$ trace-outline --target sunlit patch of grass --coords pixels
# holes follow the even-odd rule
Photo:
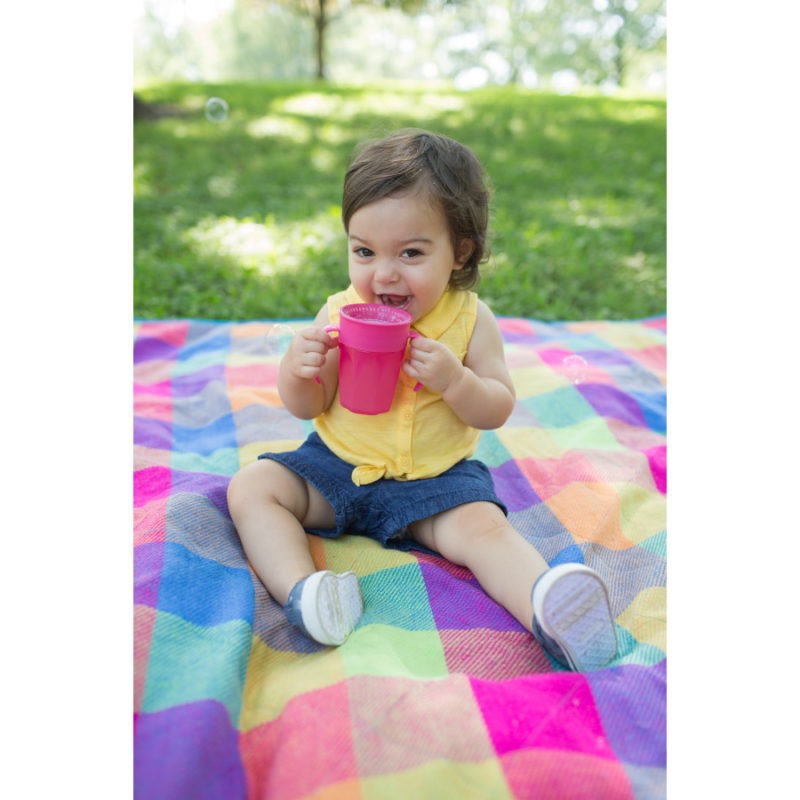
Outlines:
[[[185,110],[193,112],[203,111],[209,98],[209,94],[203,94],[191,93],[184,95],[181,99],[181,105]]]
[[[234,195],[236,190],[236,179],[234,175],[230,174],[212,175],[208,180],[207,185],[209,193],[215,197],[228,198]]]
[[[333,169],[337,163],[337,158],[329,149],[321,148],[315,148],[311,153],[310,159],[313,166],[322,171],[327,171]]]
[[[390,116],[407,116],[412,120],[430,119],[446,112],[461,112],[465,106],[465,100],[456,93],[400,90],[391,88],[379,89],[363,89],[358,93],[338,96],[334,93],[324,93],[320,91],[302,93],[287,98],[276,104],[275,108],[285,113],[324,119],[351,120],[360,115]]]
[[[152,195],[153,189],[149,174],[149,164],[141,162],[134,165],[134,194],[140,196]]]
[[[626,122],[654,121],[660,119],[663,114],[663,108],[661,103],[642,101],[630,101],[626,102],[619,102],[609,105],[604,106],[604,110],[607,115],[618,120]]]
[[[204,218],[184,233],[184,238],[196,256],[207,261],[217,259],[229,260],[243,270],[252,270],[264,276],[270,276],[283,272],[295,272],[304,265],[306,259],[330,247],[337,245],[344,249],[344,242],[338,208],[333,208],[312,218],[279,223],[272,214],[261,222],[251,219],[240,220],[230,217]]]
[[[285,137],[298,144],[305,144],[309,142],[312,136],[311,130],[308,124],[294,118],[275,115],[268,115],[251,121],[245,126],[249,135],[255,138],[278,136]]]
[[[325,118],[332,116],[343,117],[347,116],[343,111],[343,100],[338,96],[317,91],[318,92],[309,92],[292,96],[280,103],[281,110],[288,113]]]
[[[338,145],[351,141],[352,136],[352,132],[342,125],[331,123],[325,123],[318,130],[318,135],[319,139],[329,144]]]

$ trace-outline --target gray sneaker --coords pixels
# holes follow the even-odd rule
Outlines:
[[[286,603],[283,607],[289,621],[298,627],[308,636],[321,644],[330,645],[341,645],[359,622],[363,612],[363,604],[357,577],[353,571],[337,574],[326,570],[317,572],[298,582],[292,590]]]
[[[549,655],[573,671],[580,672],[595,670],[605,666],[617,656],[617,643],[615,627],[605,583],[595,571],[581,564],[570,563],[555,566],[539,577],[532,590],[532,602],[534,613],[532,622],[534,636]]]

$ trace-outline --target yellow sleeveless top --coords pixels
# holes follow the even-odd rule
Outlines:
[[[416,382],[401,371],[391,409],[383,414],[367,415],[353,413],[340,405],[338,390],[330,407],[313,421],[316,431],[332,452],[353,466],[352,479],[356,485],[365,485],[384,477],[400,480],[412,480],[434,477],[475,452],[481,431],[462,422],[442,399],[441,394],[422,386],[415,392]],[[446,345],[463,363],[476,321],[477,295],[469,291],[448,289],[429,313],[411,326],[423,336],[436,339]],[[339,324],[339,308],[346,304],[363,302],[352,286],[329,297],[327,302],[330,324]]]

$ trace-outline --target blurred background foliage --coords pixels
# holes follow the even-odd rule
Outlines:
[[[458,88],[510,84],[569,92],[581,86],[663,91],[665,84],[666,25],[665,0],[360,0],[140,0],[134,35],[136,81],[189,79],[211,81],[297,79],[320,77],[343,83],[368,82],[376,78],[451,81]]]
[[[546,319],[634,319],[666,311],[666,109],[663,95],[664,11],[661,0],[507,0],[500,2],[417,0],[349,3],[344,0],[142,0],[136,31],[134,153],[134,311],[137,318],[182,317],[225,319],[304,318],[313,316],[328,295],[347,283],[347,259],[340,214],[342,177],[355,145],[404,127],[423,127],[455,138],[470,146],[484,163],[493,185],[493,252],[478,290],[497,314]],[[220,114],[209,113],[211,98],[219,98]]]

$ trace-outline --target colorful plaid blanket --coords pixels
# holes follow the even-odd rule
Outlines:
[[[142,800],[257,798],[661,798],[665,796],[666,570],[665,317],[634,322],[544,323],[529,319],[499,319],[519,401],[504,428],[483,433],[476,456],[489,466],[515,526],[551,562],[584,561],[608,581],[621,651],[610,667],[590,674],[571,674],[552,662],[513,618],[483,593],[470,572],[428,554],[390,551],[365,538],[310,539],[317,566],[357,572],[362,588],[366,614],[341,648],[317,647],[291,627],[249,568],[227,511],[226,488],[231,474],[265,450],[294,449],[312,429],[282,408],[276,389],[278,361],[274,332],[302,323],[174,321],[137,322],[135,342],[134,588],[135,592],[135,795]]]

